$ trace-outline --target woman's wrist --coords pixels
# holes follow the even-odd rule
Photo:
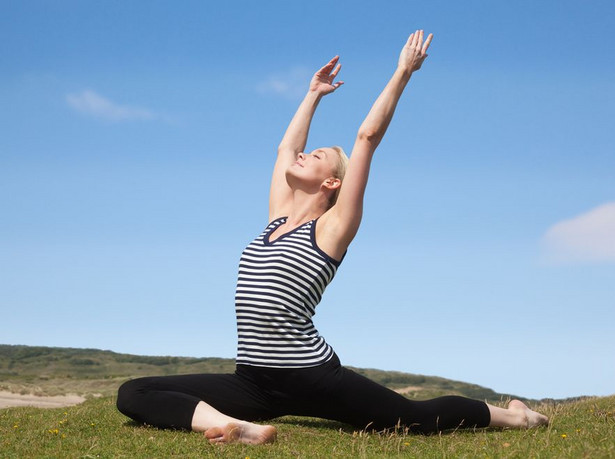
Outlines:
[[[317,103],[321,100],[320,99],[324,96],[324,94],[317,92],[319,91],[308,90],[304,98],[306,100],[313,101]]]
[[[395,72],[397,74],[402,78],[406,80],[407,81],[410,79],[413,72],[413,70],[409,68],[398,66]]]

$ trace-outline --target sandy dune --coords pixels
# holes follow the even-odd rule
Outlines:
[[[77,395],[72,394],[59,396],[48,396],[26,395],[18,394],[5,391],[0,391],[0,409],[10,407],[27,406],[31,406],[43,408],[54,408],[75,405],[85,401],[85,398]]]
[[[395,392],[402,394],[406,394],[410,392],[414,392],[423,390],[423,388],[419,386],[406,386],[406,387],[395,389]]]

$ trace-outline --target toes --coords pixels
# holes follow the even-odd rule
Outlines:
[[[204,432],[204,436],[212,443],[219,443],[225,441],[224,436],[224,432],[222,428],[218,427],[212,427]]]
[[[240,426],[234,423],[230,423],[223,427],[213,427],[204,432],[205,437],[208,438],[211,443],[230,443],[239,441],[241,436],[241,430]]]
[[[204,432],[204,436],[209,439],[211,439],[222,436],[223,434],[222,429],[218,427],[213,427],[208,429]]]

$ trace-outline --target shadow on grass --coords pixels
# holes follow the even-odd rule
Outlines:
[[[410,427],[400,426],[381,430],[361,429],[336,421],[316,418],[287,416],[280,418],[273,419],[271,423],[284,424],[291,426],[321,429],[327,429],[339,431],[350,434],[360,432],[384,436],[397,435],[409,435],[426,437],[435,436],[442,436],[449,435],[461,432],[473,434],[480,432],[490,431],[497,432],[503,430],[500,428],[481,428],[477,427],[469,428],[453,428],[441,431],[428,433],[417,431],[413,431]]]
[[[127,427],[147,427],[154,428],[154,427],[149,425],[132,420],[128,420],[124,422],[123,425]]]
[[[286,417],[276,418],[272,420],[273,423],[278,424],[283,424],[311,428],[338,430],[348,433],[352,433],[358,430],[349,425],[335,421],[317,418],[299,417],[290,416]]]
[[[310,428],[336,430],[351,434],[358,430],[349,425],[336,421],[324,420],[326,419],[296,417],[288,416],[265,421],[257,422],[261,424],[264,423],[282,424],[292,426]],[[169,430],[190,431],[185,429],[173,429],[161,428],[129,419],[122,424],[126,427],[135,428],[146,428],[160,430]]]
[[[123,423],[123,427],[142,429],[151,429],[161,431],[173,431],[186,432],[188,433],[192,431],[191,429],[177,428],[164,428],[155,426],[145,423],[140,422],[133,420],[128,420]]]
[[[348,424],[336,421],[317,418],[293,416],[286,416],[264,421],[260,421],[257,423],[269,423],[297,427],[332,430],[350,434],[361,432],[380,435],[390,435],[394,434],[405,435],[411,434],[420,436],[447,435],[459,432],[473,433],[482,432],[497,432],[503,430],[500,428],[485,428],[451,429],[443,431],[431,433],[412,432],[408,427],[398,427],[379,431],[367,429],[357,429]],[[166,431],[171,430],[190,432],[190,429],[161,428],[132,420],[126,420],[123,425],[126,427],[137,428],[146,428]]]

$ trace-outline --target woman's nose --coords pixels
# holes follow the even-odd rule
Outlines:
[[[298,159],[304,160],[305,158],[305,154],[301,152],[299,152],[297,158],[298,156]]]

